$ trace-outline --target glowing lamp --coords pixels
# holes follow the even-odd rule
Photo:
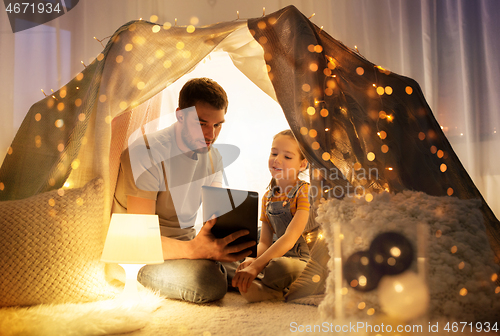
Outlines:
[[[164,262],[163,257],[160,232],[159,227],[159,220],[157,215],[122,214],[114,213],[112,216],[101,258],[101,261],[109,263],[117,263],[124,268],[126,275],[126,282],[123,294],[127,296],[132,296],[137,295],[137,275],[140,269],[146,264],[159,264]]]

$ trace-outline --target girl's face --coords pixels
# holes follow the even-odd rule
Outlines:
[[[277,135],[273,141],[268,164],[271,175],[277,180],[288,180],[293,181],[298,179],[298,174],[306,168],[308,162],[304,159],[301,159],[301,154],[296,140],[286,135]]]

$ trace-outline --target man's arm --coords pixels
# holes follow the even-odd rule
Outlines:
[[[239,231],[220,239],[215,238],[212,234],[211,229],[217,220],[213,219],[207,222],[193,240],[187,241],[182,241],[162,236],[162,248],[164,260],[173,259],[209,259],[221,261],[237,261],[243,259],[251,253],[250,251],[244,251],[255,244],[255,242],[249,242],[232,246],[227,245],[240,237],[248,234],[249,232],[245,230]],[[127,212],[138,214],[156,214],[156,201],[139,197],[127,196]]]

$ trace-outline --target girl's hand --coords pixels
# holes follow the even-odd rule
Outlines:
[[[262,270],[263,268],[257,266],[252,262],[250,265],[244,268],[237,270],[236,274],[232,281],[232,287],[238,287],[242,292],[246,293],[249,287],[251,286],[252,282]]]
[[[255,259],[255,258],[248,257],[237,267],[236,271],[242,270],[243,269],[250,265]]]

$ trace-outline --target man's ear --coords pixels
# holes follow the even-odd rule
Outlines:
[[[176,118],[178,122],[183,123],[184,119],[184,114],[180,108],[178,107],[177,106],[176,113]]]

